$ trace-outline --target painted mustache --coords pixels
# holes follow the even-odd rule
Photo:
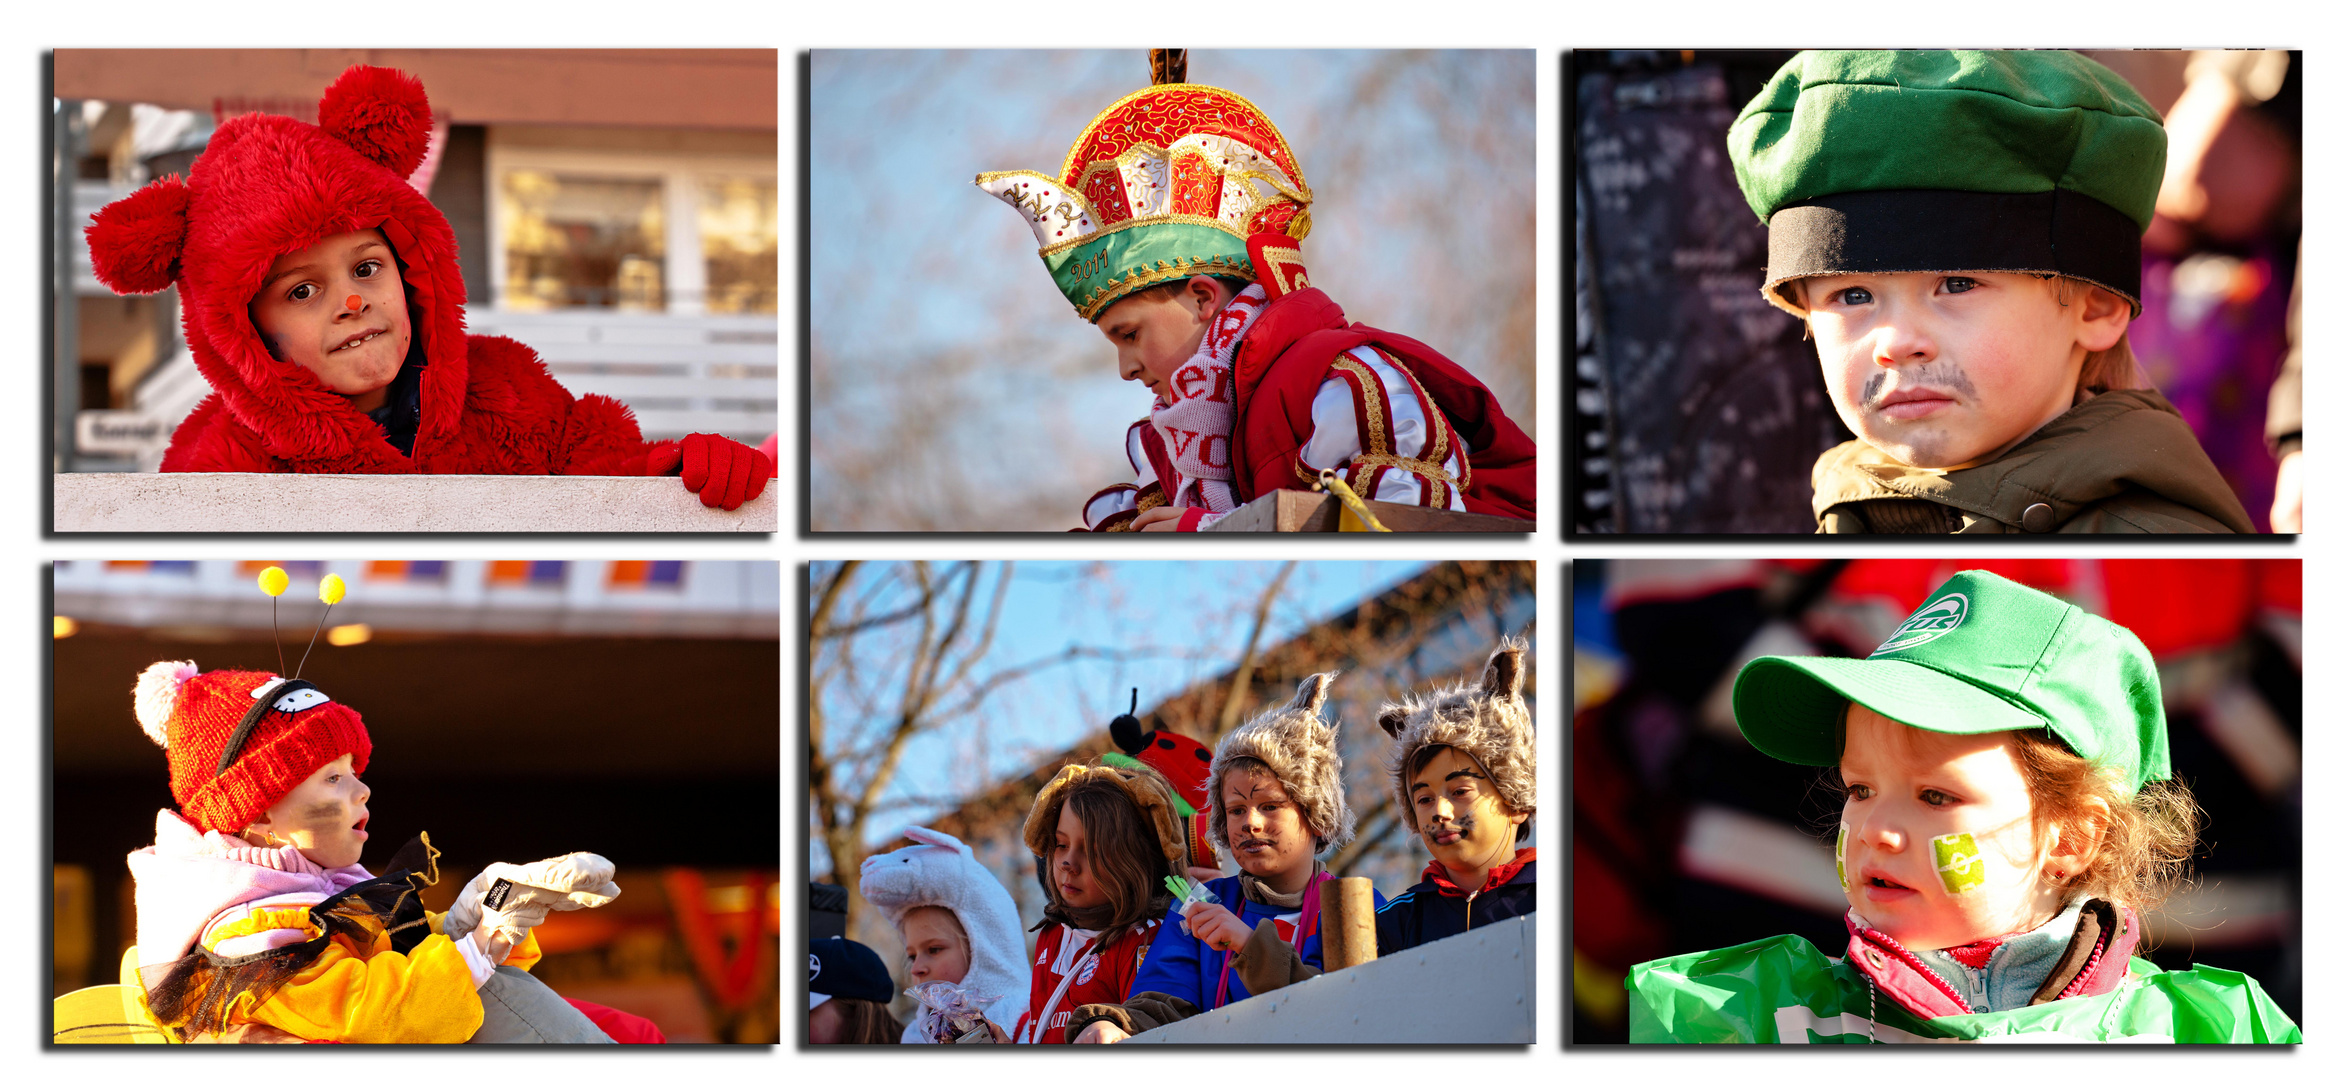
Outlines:
[[[1898,369],[1902,381],[1895,391],[1884,391],[1891,371],[1879,371],[1868,377],[1863,392],[1864,409],[1875,412],[1891,403],[1887,398],[1919,390],[1934,389],[1958,400],[1967,400],[1975,395],[1975,389],[1959,365],[1944,360]]]
[[[1437,833],[1445,831],[1455,831],[1458,841],[1465,841],[1473,838],[1477,820],[1473,813],[1465,813],[1453,820],[1447,822],[1437,818],[1429,832]]]

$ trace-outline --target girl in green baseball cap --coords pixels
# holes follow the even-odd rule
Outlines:
[[[1629,973],[1631,1040],[1642,1042],[1897,1042],[2069,1038],[2083,1041],[2300,1042],[2298,1028],[2249,976],[2209,967],[2166,972],[2136,954],[2144,917],[2182,879],[2201,815],[2187,788],[2171,778],[2158,677],[2149,652],[2129,631],[2051,596],[1979,570],[1956,574],[1865,659],[1772,656],[1755,659],[1737,677],[1733,695],[1737,724],[1754,747],[1781,760],[1831,768],[1844,797],[1835,846],[1837,878],[1849,901],[1847,954],[1830,959],[1796,935],[1649,962]]]

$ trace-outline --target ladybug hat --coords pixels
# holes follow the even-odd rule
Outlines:
[[[366,770],[372,742],[359,714],[304,681],[258,671],[227,670],[204,673],[189,661],[163,661],[146,668],[135,689],[135,713],[144,732],[167,753],[172,791],[182,815],[201,829],[234,835],[323,766],[348,753],[354,774]]]
[[[321,96],[317,125],[276,115],[248,114],[221,123],[184,181],[175,175],[154,182],[99,211],[87,232],[94,273],[118,294],[148,294],[179,286],[184,333],[197,367],[219,396],[216,401],[262,441],[269,454],[315,472],[413,471],[370,420],[306,369],[271,356],[247,311],[275,259],[341,233],[378,229],[393,250],[402,276],[414,341],[406,363],[423,365],[417,466],[454,433],[468,383],[462,306],[465,300],[455,237],[443,214],[407,180],[424,161],[432,127],[430,106],[420,81],[392,69],[359,65],[347,69]]]
[[[1219,865],[1205,831],[1205,816],[1199,812],[1211,802],[1208,780],[1212,758],[1211,750],[1199,741],[1161,727],[1144,733],[1138,718],[1131,710],[1111,721],[1110,734],[1122,753],[1105,754],[1101,759],[1105,764],[1123,768],[1145,767],[1157,773],[1171,789],[1190,865],[1211,868]],[[1134,690],[1133,708],[1137,708],[1137,694]]]

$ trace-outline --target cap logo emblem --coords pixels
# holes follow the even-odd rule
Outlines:
[[[1968,615],[1968,598],[1961,592],[1951,592],[1913,614],[1874,651],[1869,658],[1912,648],[1936,639],[1958,628]]]

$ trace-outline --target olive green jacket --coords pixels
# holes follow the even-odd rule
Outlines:
[[[2058,417],[1998,459],[1973,468],[1950,471],[1906,466],[1856,439],[1821,454],[1812,472],[1813,506],[1821,533],[2254,533],[2255,528],[2238,499],[2197,442],[2186,421],[2154,390],[2102,392]]]

